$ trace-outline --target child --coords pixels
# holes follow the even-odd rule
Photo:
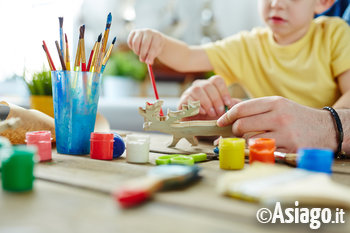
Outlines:
[[[172,68],[182,72],[207,71],[213,70],[219,75],[208,80],[199,80],[182,95],[180,106],[190,99],[201,101],[201,109],[202,119],[217,118],[224,113],[224,105],[231,107],[236,103],[230,98],[227,86],[236,82],[240,83],[253,98],[274,95],[285,97],[300,104],[317,108],[329,105],[329,106],[350,108],[350,31],[348,25],[340,18],[320,17],[314,20],[314,15],[324,12],[333,4],[334,0],[258,0],[261,15],[268,28],[257,28],[249,32],[243,32],[220,41],[202,46],[190,46],[152,30],[135,30],[130,33],[128,40],[129,47],[139,56],[141,61],[152,64],[155,58]]]

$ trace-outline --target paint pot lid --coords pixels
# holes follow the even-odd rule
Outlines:
[[[112,133],[96,132],[92,132],[91,134],[91,138],[89,139],[93,140],[110,141],[114,141],[114,134]]]
[[[31,131],[26,133],[26,141],[28,142],[45,141],[50,141],[52,140],[51,135],[51,131]]]
[[[270,150],[275,149],[275,139],[267,138],[252,138],[254,139],[249,139],[249,148],[259,150]]]

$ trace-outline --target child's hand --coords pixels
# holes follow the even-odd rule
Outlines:
[[[128,39],[128,45],[134,52],[136,54],[139,56],[139,60],[148,64],[153,64],[154,60],[162,51],[164,44],[164,39],[163,34],[157,31],[149,29],[138,29],[130,32]]]
[[[183,104],[187,104],[189,100],[193,101],[200,100],[201,105],[199,115],[195,116],[192,120],[197,119],[207,119],[205,120],[213,119],[217,119],[225,113],[225,104],[229,109],[235,104],[239,102],[239,100],[233,99],[231,98],[227,87],[223,79],[219,76],[214,76],[206,80],[197,80],[193,82],[192,86],[185,91],[182,95],[178,106],[180,110]]]

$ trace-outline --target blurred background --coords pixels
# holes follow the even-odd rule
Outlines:
[[[262,25],[257,9],[257,0],[118,0],[14,0],[8,1],[0,0],[0,28],[2,33],[0,47],[0,99],[29,108],[31,104],[31,95],[50,95],[50,91],[42,90],[51,84],[43,88],[36,86],[38,82],[51,74],[44,71],[49,68],[45,54],[42,48],[42,40],[46,41],[54,63],[59,67],[59,60],[55,46],[54,41],[59,39],[59,24],[58,17],[64,16],[63,28],[68,37],[71,57],[75,53],[79,35],[79,25],[86,24],[85,36],[86,56],[88,56],[99,34],[104,31],[107,16],[110,11],[113,17],[108,46],[115,35],[117,42],[102,78],[99,112],[103,114],[109,121],[112,129],[142,130],[143,118],[137,114],[138,107],[144,106],[146,101],[154,101],[153,93],[145,64],[139,62],[137,57],[125,45],[128,34],[133,28],[152,28],[191,44],[202,44],[217,40],[233,34],[242,30],[249,30],[254,27]],[[165,108],[175,109],[179,96],[191,83],[195,79],[208,77],[212,74],[198,73],[178,73],[157,62],[154,66],[154,70],[160,98],[165,100]],[[123,120],[123,116],[130,116],[130,118]]]

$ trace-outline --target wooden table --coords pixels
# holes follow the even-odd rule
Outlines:
[[[145,165],[130,164],[125,161],[124,155],[119,159],[111,161],[92,160],[87,156],[64,155],[53,153],[53,161],[36,164],[35,172],[36,179],[33,191],[24,193],[13,193],[0,191],[0,232],[147,232],[252,232],[286,232],[305,231],[309,229],[307,224],[296,225],[278,224],[260,224],[256,219],[256,211],[264,206],[254,203],[250,203],[221,196],[215,191],[218,177],[228,171],[220,170],[218,160],[209,161],[198,164],[202,169],[200,173],[203,178],[199,181],[184,189],[171,191],[158,192],[152,200],[138,207],[125,210],[121,209],[110,194],[124,182],[129,179],[144,176],[154,165],[155,158],[162,154],[185,152],[206,152],[211,155],[213,147],[210,143],[202,142],[196,147],[192,147],[185,141],[181,141],[177,148],[171,150],[165,146],[171,141],[171,136],[151,134],[151,144],[150,163]],[[334,165],[332,178],[336,181],[350,186],[350,161],[337,161]],[[333,232],[348,232],[350,219],[346,214],[346,224],[323,225],[321,229]],[[119,132],[124,136],[130,132]]]

